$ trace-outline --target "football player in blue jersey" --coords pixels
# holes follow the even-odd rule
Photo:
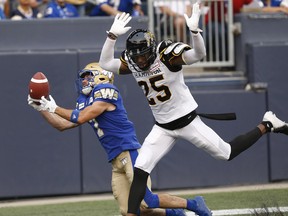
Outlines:
[[[90,63],[84,69],[79,72],[76,84],[80,93],[76,105],[76,109],[66,109],[56,105],[55,101],[50,95],[50,101],[43,97],[40,101],[41,105],[37,105],[28,95],[28,104],[41,113],[43,116],[52,126],[61,131],[75,127],[87,122],[90,124],[105,151],[112,166],[112,188],[113,194],[118,203],[121,214],[126,216],[128,204],[128,196],[134,173],[133,172],[134,164],[138,155],[138,151],[141,146],[137,139],[133,123],[128,118],[119,90],[113,85],[114,77],[113,73],[104,70],[96,63]],[[151,179],[148,177],[146,192],[144,199],[141,205],[141,215],[170,216],[185,216],[185,210],[188,200],[183,198],[166,194],[155,194],[151,192]],[[207,208],[202,197],[197,196],[193,199],[189,199],[199,210]],[[138,209],[138,216],[140,214]]]

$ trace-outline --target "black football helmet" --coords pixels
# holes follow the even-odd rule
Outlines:
[[[147,70],[152,65],[155,60],[156,56],[156,44],[155,37],[150,31],[142,29],[137,29],[132,32],[129,35],[126,41],[126,51],[128,59],[131,64],[135,64],[142,70]],[[145,57],[146,61],[145,65],[139,64],[140,63],[136,61],[139,56]]]

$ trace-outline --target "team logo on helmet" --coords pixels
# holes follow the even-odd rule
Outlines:
[[[111,72],[102,69],[98,63],[96,61],[85,66],[85,68],[78,72],[78,78],[76,81],[76,85],[79,93],[85,94],[86,95],[90,94],[90,93],[95,86],[101,83],[109,83],[113,84],[114,80],[114,74]]]
[[[154,35],[149,31],[147,30],[141,29],[137,29],[130,33],[126,41],[126,52],[128,59],[129,63],[134,66],[135,69],[140,72],[143,71],[148,70],[150,67],[154,62],[156,58],[156,43]],[[138,61],[137,60],[140,56],[142,57],[144,56],[146,60],[146,64],[144,65]]]

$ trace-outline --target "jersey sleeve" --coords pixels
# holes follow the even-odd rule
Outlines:
[[[170,66],[170,61],[174,58],[181,55],[184,51],[192,49],[192,47],[187,44],[180,42],[173,42],[170,40],[163,40],[158,46],[158,50],[160,57],[160,59],[172,72],[176,72],[182,69],[182,65],[175,66],[171,65]]]
[[[77,99],[76,102],[76,109],[81,110],[85,108],[86,100],[87,100],[87,96],[83,94],[80,94]]]
[[[93,100],[93,102],[98,101],[102,101],[116,105],[117,100],[118,102],[119,93],[118,89],[113,85],[106,83],[108,84],[100,84],[96,86],[93,90],[92,94]]]

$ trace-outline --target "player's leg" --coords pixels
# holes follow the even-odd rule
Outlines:
[[[197,116],[190,124],[183,128],[179,130],[178,129],[179,135],[179,137],[185,139],[196,146],[198,148],[202,149],[208,153],[213,157],[217,159],[226,160],[228,160],[231,152],[231,148],[229,144],[230,143],[225,142],[215,131],[208,126],[201,120],[199,116]]]
[[[123,152],[114,159],[111,164],[112,164],[112,189],[113,195],[118,204],[121,215],[125,216],[127,213],[128,199],[130,187],[130,183],[127,178],[126,175],[125,168],[128,167],[133,167],[131,159],[129,154],[128,151],[124,151],[126,152]],[[131,168],[132,177],[133,179],[133,168]]]
[[[128,200],[129,193],[131,184],[133,179],[133,170],[134,164],[138,154],[137,150],[133,150],[129,151],[125,151],[118,155],[112,162],[112,189],[113,195],[118,204],[121,215],[125,216],[127,214]],[[142,208],[147,208],[147,204],[146,207],[144,202]],[[165,214],[165,210],[162,210],[163,214],[162,215],[166,215]],[[139,215],[139,211],[137,211],[138,216]],[[160,213],[159,216],[161,216],[161,215]]]
[[[184,209],[185,207],[186,209],[186,203],[187,203],[186,199],[174,196],[172,196],[168,194],[156,194],[151,191],[151,185],[147,184],[146,192],[144,198],[144,199],[141,204],[141,216],[144,215],[151,215],[178,216],[186,216]],[[145,212],[143,211],[143,207],[148,207],[150,210]],[[152,212],[150,211],[152,207],[156,210]],[[148,182],[149,182],[150,178],[148,178]],[[160,210],[165,210],[163,211]]]
[[[173,146],[175,142],[175,138],[172,135],[172,131],[164,130],[158,126],[154,125],[151,131],[145,140],[142,146],[138,156],[136,160],[134,171],[134,176],[129,195],[128,206],[128,213],[132,213],[129,215],[135,215],[139,206],[145,195],[146,189],[146,185],[147,179],[150,173],[161,158],[170,151]]]
[[[149,215],[150,216],[185,216],[185,213],[183,209],[160,209],[159,206],[159,199],[157,194],[153,194],[151,190],[152,184],[150,176],[149,176],[147,181],[146,192],[144,199],[141,203],[140,208],[141,216]],[[125,179],[124,181],[129,183],[129,185],[131,185],[133,178],[133,167],[135,163],[136,159],[138,155],[138,151],[134,150],[130,151],[128,156],[128,152],[124,154],[124,153],[121,154],[116,158],[120,160],[126,159],[124,160],[128,162],[124,166],[120,164],[121,171],[125,173],[126,174]],[[120,195],[123,196],[123,200],[124,200],[123,204],[127,206],[128,204],[128,197],[129,189],[126,194],[126,189],[124,193]],[[121,181],[122,183],[118,185],[120,186],[124,183]],[[122,191],[122,189],[118,190],[116,191]]]
[[[255,143],[264,133],[260,129],[265,129],[264,125],[256,127],[250,131],[245,134],[238,136],[230,142],[226,142],[212,129],[203,122],[202,121],[198,115],[189,125],[179,131],[181,131],[181,137],[189,141],[199,148],[203,149],[213,157],[217,159],[226,160],[231,160],[245,150]]]
[[[284,122],[277,118],[271,111],[265,113],[263,120],[258,126],[246,133],[238,136],[228,143],[224,141],[221,137],[203,122],[198,115],[189,125],[185,127],[180,130],[180,137],[181,137],[189,141],[199,148],[203,149],[216,159],[231,160],[250,147],[258,141],[262,136],[264,134],[271,131],[278,133],[288,134],[288,125]]]
[[[288,135],[288,125],[283,121],[276,117],[276,116],[273,112],[269,111],[265,113],[262,121],[257,127],[250,131],[245,134],[236,137],[236,138],[229,142],[231,146],[231,153],[229,159],[230,160],[231,160],[257,142],[259,138],[261,138],[264,134],[269,132],[282,133]]]
[[[203,197],[199,196],[197,196],[193,199],[186,199],[168,194],[159,194],[159,199],[160,207],[163,208],[180,208],[189,210],[194,212],[198,215],[205,216],[210,216],[212,215],[211,211],[207,206],[205,202]]]

